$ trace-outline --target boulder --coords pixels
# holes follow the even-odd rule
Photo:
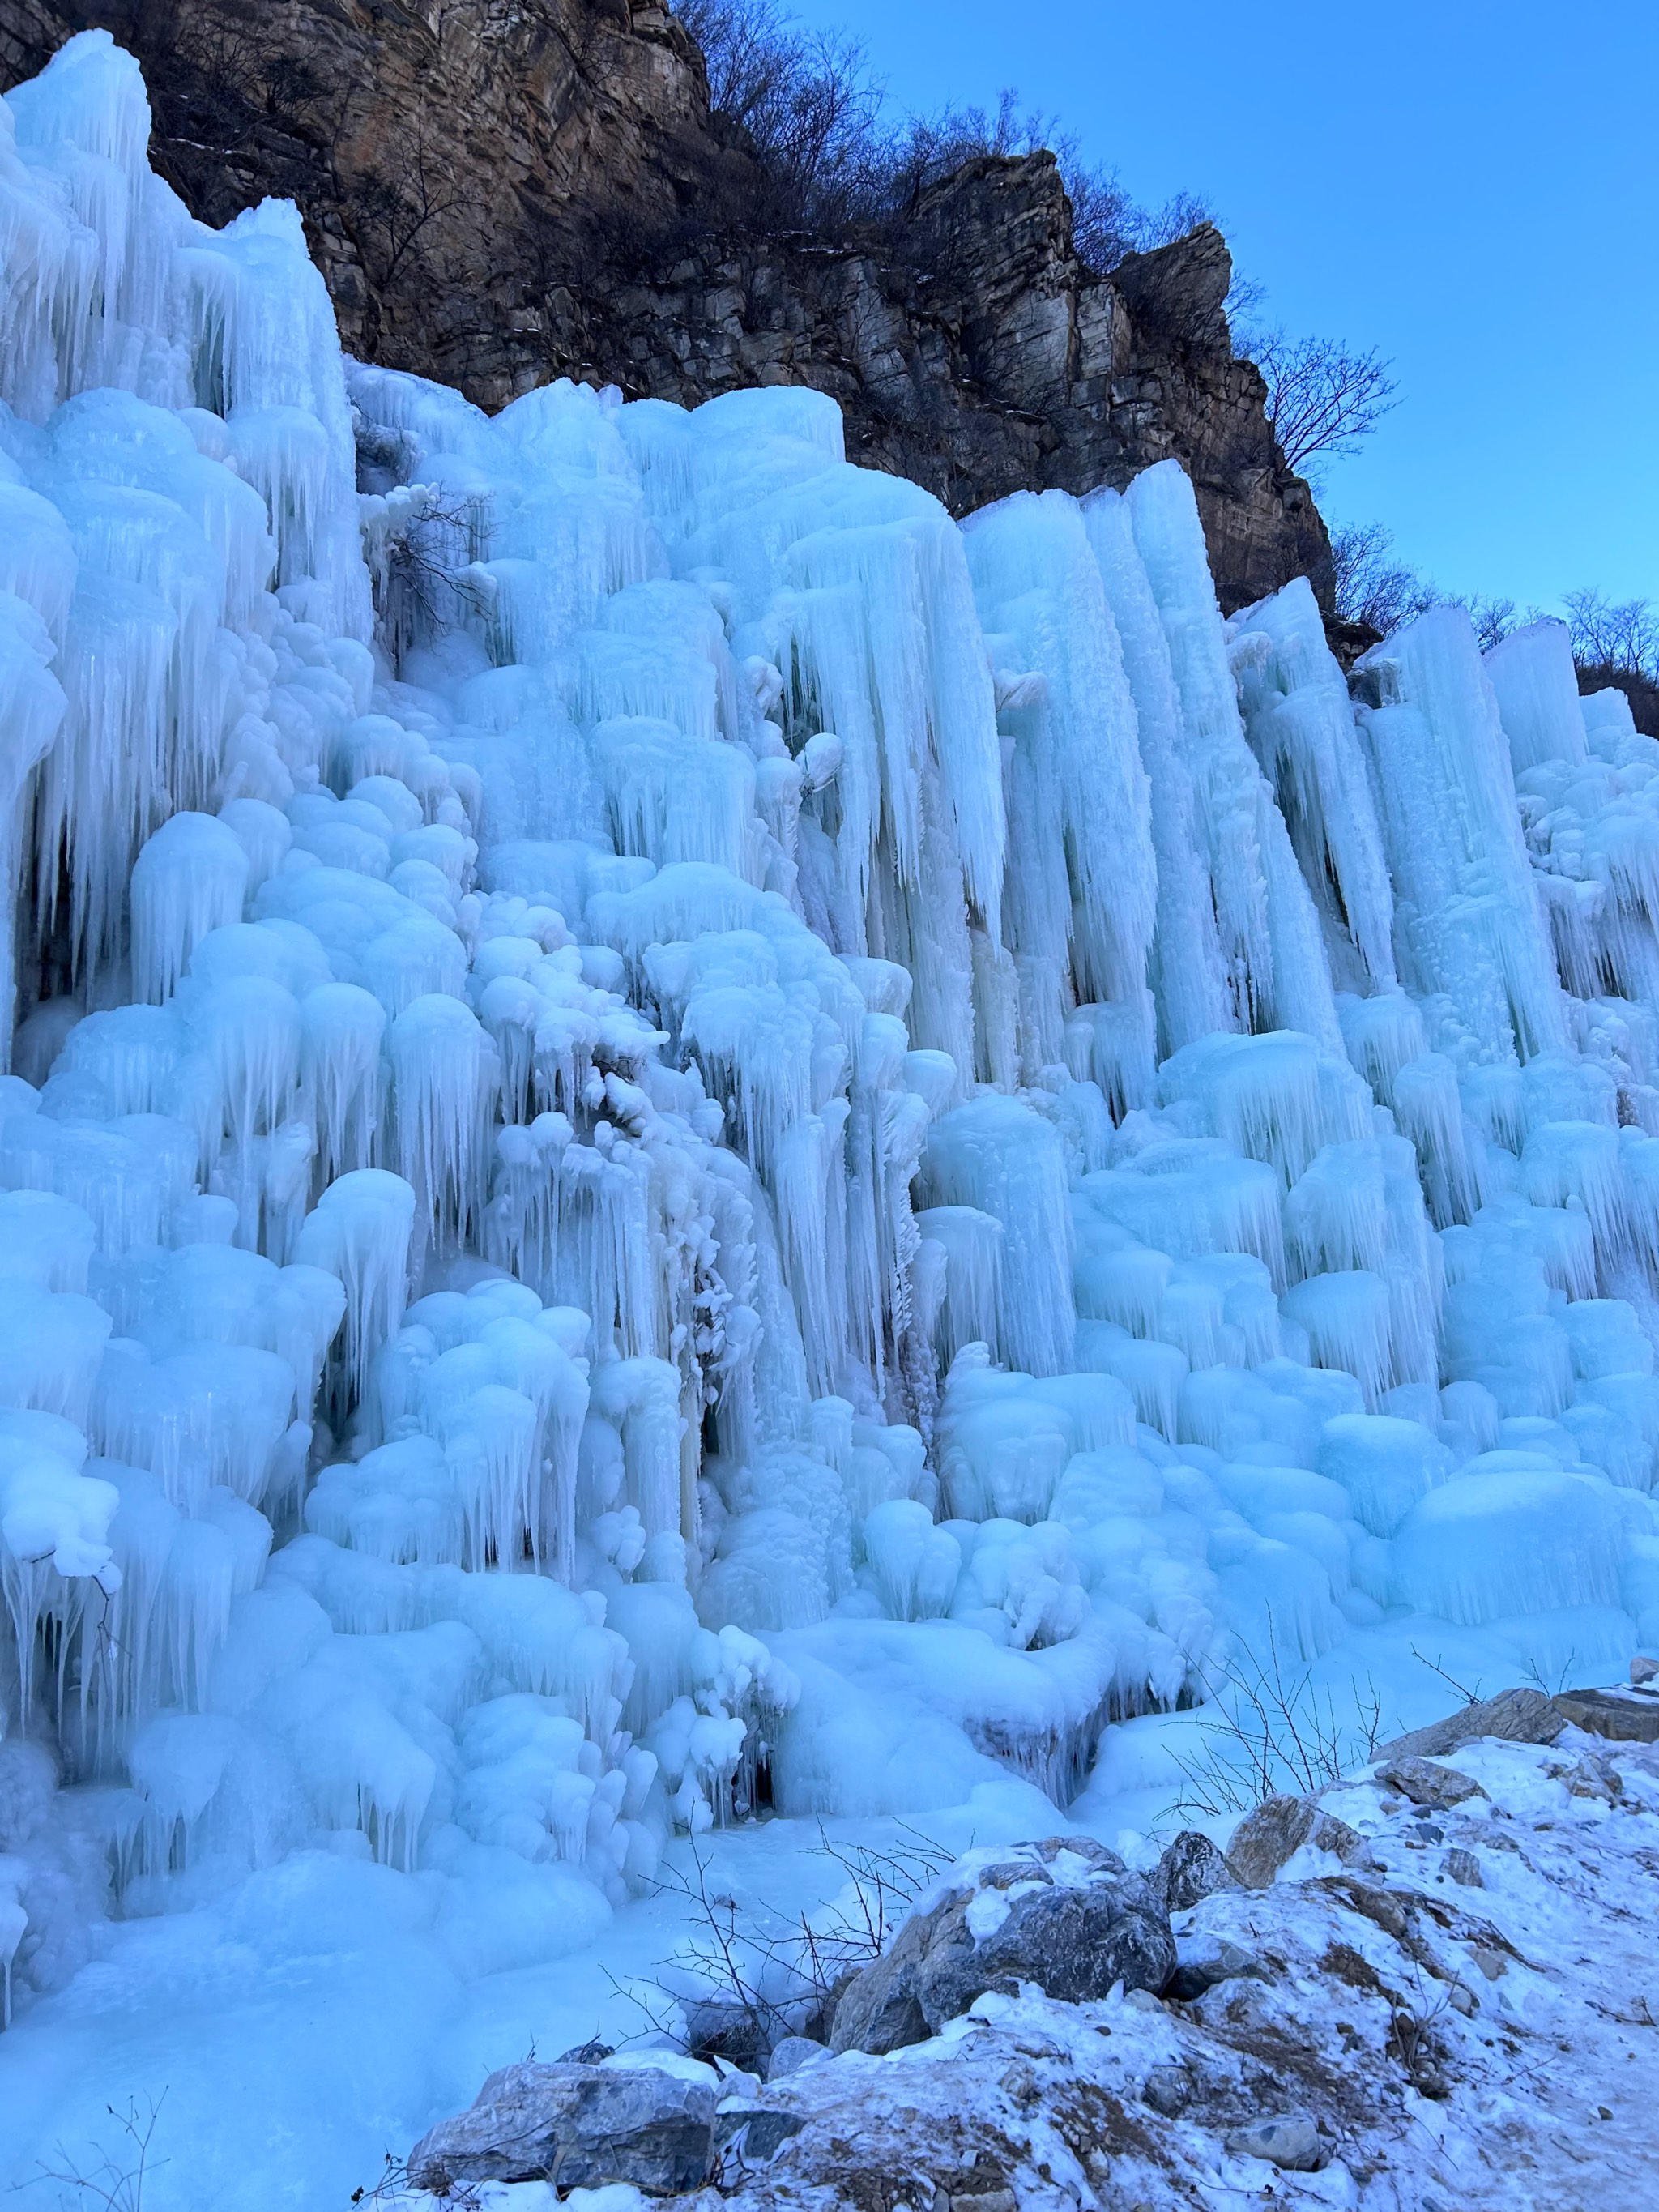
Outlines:
[[[1519,1688],[1506,1691],[1490,1699],[1472,1701],[1445,1719],[1407,1734],[1381,1747],[1378,1756],[1389,1759],[1413,1757],[1438,1757],[1486,1736],[1515,1742],[1546,1744],[1555,1741],[1567,1721],[1549,1697],[1536,1689]]]
[[[408,2162],[411,2185],[442,2196],[459,2185],[547,2179],[562,2190],[625,2182],[646,2192],[665,2194],[700,2187],[708,2166],[719,2091],[714,2083],[652,2068],[525,2062],[491,2074],[470,2111],[437,2124],[417,2144]]]
[[[1557,1695],[1552,1703],[1564,1722],[1608,1740],[1629,1742],[1659,1742],[1659,1695],[1650,1690],[1633,1686],[1628,1689],[1575,1691]]]
[[[1282,2115],[1262,2119],[1231,2131],[1226,2138],[1226,2148],[1234,2154],[1260,2158],[1285,2171],[1316,2172],[1324,2162],[1324,2153],[1315,2122],[1303,2115]]]
[[[1222,1852],[1207,1837],[1197,1831],[1185,1831],[1177,1835],[1163,1853],[1152,1880],[1170,1914],[1191,1909],[1210,1894],[1242,1886]]]
[[[1163,1990],[1176,1964],[1175,1942],[1156,1882],[1121,1870],[1122,1863],[1100,1846],[1080,1850],[1078,1839],[1063,1839],[1045,1862],[1046,1845],[1024,1847],[1020,1856],[983,1870],[931,1909],[904,1923],[888,1953],[855,1978],[836,2007],[830,2049],[884,2052],[926,2039],[990,1990],[1014,1992],[1027,1981],[1066,2002],[1103,1998],[1115,1984],[1154,1992]],[[1048,1871],[1064,1850],[1082,1863],[1084,1879],[1055,1881]]]
[[[770,2081],[781,2080],[808,2065],[818,2063],[829,2056],[826,2047],[821,2042],[805,2036],[789,2035],[781,2038],[773,2047],[769,2056],[766,2078]]]
[[[1397,1790],[1417,1805],[1445,1809],[1488,1794],[1473,1778],[1457,1770],[1424,1757],[1407,1757],[1393,1760],[1377,1772],[1378,1784]]]
[[[1246,1815],[1234,1833],[1226,1852],[1227,1863],[1238,1881],[1249,1888],[1269,1887],[1280,1869],[1305,1842],[1331,1852],[1348,1866],[1369,1863],[1370,1854],[1364,1838],[1351,1826],[1323,1811],[1312,1798],[1282,1796],[1268,1798]]]

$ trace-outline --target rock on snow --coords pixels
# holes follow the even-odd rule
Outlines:
[[[703,2188],[650,2202],[681,2212],[830,2212],[830,2207],[907,2205],[925,2212],[1183,2212],[1255,2201],[1367,2212],[1645,2212],[1652,2201],[1653,2111],[1659,2094],[1659,2017],[1650,1930],[1659,1905],[1659,1755],[1569,1733],[1552,1747],[1487,1737],[1462,1746],[1456,1770],[1480,1790],[1428,1819],[1370,1776],[1325,1794],[1364,1840],[1374,1863],[1362,1877],[1314,1850],[1257,1890],[1221,1887],[1174,1917],[1181,1948],[1243,1962],[1187,2002],[1121,1986],[1089,2002],[1064,2002],[1034,1985],[981,1996],[933,2037],[880,2057],[854,2050],[807,2066],[739,2101],[780,2114],[767,2156],[716,2158]],[[481,2197],[498,2212],[537,2212],[552,2201],[540,2183]],[[595,2212],[623,2212],[647,2200],[626,2193],[570,2200]]]

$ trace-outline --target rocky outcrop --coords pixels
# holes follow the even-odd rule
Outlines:
[[[907,1919],[888,1950],[853,1980],[836,2006],[831,2049],[883,2054],[927,2039],[991,1990],[1013,1994],[1030,1984],[1066,2002],[1104,1998],[1115,1985],[1158,1992],[1176,1970],[1176,1948],[1158,1887],[1091,1838],[1058,1838],[1020,1848],[1001,1862],[978,1867],[937,1905]]]
[[[1231,612],[1304,572],[1328,605],[1333,584],[1328,542],[1308,486],[1281,465],[1255,368],[1233,356],[1224,307],[1231,272],[1225,241],[1211,227],[1099,277],[1073,252],[1069,205],[1052,155],[979,159],[923,192],[899,224],[828,240],[781,231],[769,219],[764,180],[738,137],[711,113],[700,55],[661,0],[0,0],[0,70],[7,84],[36,70],[73,30],[105,26],[141,59],[155,112],[153,158],[197,214],[218,225],[268,193],[295,199],[335,301],[345,344],[360,356],[442,379],[490,409],[561,374],[688,404],[753,383],[802,383],[830,392],[844,409],[849,458],[922,482],[958,514],[1021,488],[1091,489],[1174,455],[1194,477],[1224,611]]]
[[[1488,1737],[1527,1743],[1548,1744],[1561,1734],[1568,1722],[1544,1692],[1531,1687],[1506,1690],[1490,1700],[1471,1700],[1447,1717],[1396,1739],[1381,1747],[1381,1755],[1388,1759],[1440,1758],[1468,1743]]]
[[[707,2180],[652,2200],[665,2212],[785,2212],[830,2203],[862,2212],[1017,2212],[1017,2207],[1098,2203],[1107,2212],[1186,2212],[1201,2202],[1396,2203],[1439,2212],[1454,2204],[1621,2208],[1648,2203],[1659,2045],[1652,2033],[1650,1925],[1659,1890],[1659,1774],[1647,1749],[1572,1731],[1559,1749],[1515,1734],[1516,1709],[1496,1701],[1499,1729],[1462,1747],[1483,1790],[1430,1818],[1375,1776],[1333,1789],[1372,1862],[1367,1873],[1285,1864],[1263,1887],[1239,1890],[1188,1836],[1145,1879],[1152,1887],[1194,1880],[1204,1894],[1176,1911],[1176,1967],[1158,1995],[1132,1985],[1074,2000],[1027,1972],[985,1993],[922,2047],[817,2053],[767,2080],[707,2068],[680,2171],[691,2172],[707,2134]],[[410,2179],[457,2183],[430,2210],[468,2199],[461,2173],[505,2171],[659,2180],[636,2160],[635,2133],[576,2132],[537,2078],[584,2070],[568,2060],[562,2068],[512,2067],[487,2083],[472,2112],[435,2129],[410,2161]],[[1121,1884],[1109,1853],[1073,1837],[961,1862],[946,1887],[972,1893],[982,1923],[1006,1901]],[[617,2069],[604,2071],[630,2129],[692,2090],[694,2081]],[[1296,2194],[1279,2177],[1322,2170],[1327,2179],[1312,2194]]]
[[[657,0],[0,0],[0,58],[9,82],[35,72],[75,29],[106,27],[141,61],[155,113],[151,160],[201,218],[219,226],[267,194],[291,197],[303,210],[310,247],[329,282],[348,349],[459,386],[493,405],[566,367],[536,310],[574,270],[595,275],[624,239],[665,238],[693,222],[699,202],[725,195],[730,155],[710,125],[702,64],[686,33]]]
[[[429,2130],[408,2160],[409,2178],[415,2186],[441,2195],[482,2183],[552,2179],[562,2189],[623,2183],[655,2194],[696,2188],[704,2178],[714,2139],[717,2094],[710,2084],[652,2067],[527,2061],[500,2069],[488,2078],[471,2109]]]
[[[843,409],[849,458],[912,477],[959,514],[1018,489],[1120,485],[1158,459],[1178,458],[1194,480],[1224,611],[1231,612],[1306,573],[1326,599],[1333,584],[1328,544],[1309,487],[1283,469],[1264,413],[1265,386],[1254,365],[1233,356],[1223,306],[1232,270],[1224,240],[1209,225],[1100,279],[1082,267],[1072,248],[1069,204],[1052,155],[977,159],[923,194],[905,226],[905,252],[869,237],[827,246],[744,233],[698,244],[667,274],[645,270],[585,313],[591,358],[572,366],[595,374],[605,362],[625,387],[692,404],[712,392],[754,383],[808,383],[833,395]]]

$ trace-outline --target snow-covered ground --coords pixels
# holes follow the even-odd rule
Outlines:
[[[1175,1918],[1178,1931],[1233,1943],[1250,1963],[1189,2003],[1162,2002],[1139,1991],[1076,2006],[1037,1993],[985,1996],[934,2040],[884,2057],[828,2057],[766,2090],[764,2101],[805,2124],[763,2166],[732,2160],[718,2190],[653,2202],[744,2208],[1018,2206],[1021,2212],[1160,2212],[1261,2203],[1387,2212],[1644,2212],[1653,2201],[1659,2014],[1651,1932],[1659,1900],[1659,1755],[1569,1730],[1551,1747],[1485,1742],[1462,1747],[1444,1761],[1486,1792],[1449,1811],[1420,1810],[1368,1780],[1322,1792],[1322,1807],[1364,1836],[1370,1863],[1302,1847],[1267,1889],[1224,1892]],[[1237,2145],[1249,2126],[1285,2117],[1314,2123],[1319,2170],[1288,2171]],[[540,2212],[555,2200],[544,2183],[482,2186],[477,2202],[494,2212]],[[648,2200],[615,2186],[566,2199],[599,2212],[629,2212]]]
[[[131,2106],[161,2105],[146,2212],[306,2212],[361,2183],[501,2062],[586,2039],[681,1939],[691,1838],[735,1893],[791,1914],[836,1886],[818,1833],[890,1844],[911,1822],[950,1851],[1079,1826],[1132,1856],[1209,1765],[1218,1709],[1250,1731],[1288,1700],[1330,1771],[1473,1689],[1608,1680],[1658,1639],[1659,754],[1615,691],[1579,700],[1563,626],[1539,623],[1483,657],[1462,611],[1440,608],[1381,644],[1345,683],[1305,580],[1223,620],[1191,487],[1172,462],[1118,489],[1013,497],[958,526],[920,488],[848,465],[834,404],[805,389],[731,393],[695,411],[556,383],[489,417],[449,390],[346,360],[295,210],[270,202],[210,231],[149,171],[143,82],[106,33],[86,33],[0,105],[0,2175],[91,2159]]]

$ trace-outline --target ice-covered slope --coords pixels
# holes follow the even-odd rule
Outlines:
[[[270,204],[212,234],[149,173],[137,70],[94,33],[1,103],[0,645],[14,1073],[0,1079],[1,1925],[16,2014],[93,2008],[112,1915],[175,1963],[204,1928],[322,1926],[364,1873],[430,1986],[545,1963],[589,1941],[649,1878],[669,1838],[750,1814],[914,1814],[1022,1782],[1073,1797],[1112,1718],[1204,1697],[1236,1649],[1421,1707],[1426,1659],[1498,1680],[1593,1674],[1659,1635],[1656,1323],[1659,757],[1615,693],[1580,702],[1559,625],[1480,655],[1460,611],[1432,613],[1367,656],[1352,706],[1304,584],[1222,624],[1189,486],[1170,464],[1118,495],[1020,496],[957,526],[924,492],[845,465],[834,405],[802,390],[734,394],[690,413],[559,384],[488,417],[441,387],[344,363],[293,210]]]

